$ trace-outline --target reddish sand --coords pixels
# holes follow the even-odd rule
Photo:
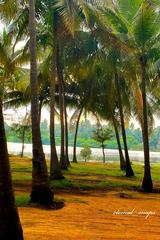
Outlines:
[[[160,194],[145,194],[130,192],[121,193],[117,191],[101,192],[96,192],[88,192],[80,194],[66,193],[56,195],[57,198],[65,199],[65,206],[59,210],[45,210],[36,208],[26,207],[19,208],[19,210],[24,232],[25,240],[80,240],[98,240],[102,239],[113,240],[156,240],[160,239]],[[150,211],[155,212],[155,215],[150,216],[145,220],[145,215],[137,214],[141,211]],[[113,213],[118,210],[124,212],[133,211],[131,215],[113,214]]]

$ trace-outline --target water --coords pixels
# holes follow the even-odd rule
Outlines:
[[[119,155],[118,150],[109,149],[105,149],[106,159],[106,161],[118,161],[119,159]],[[131,160],[136,162],[143,163],[144,158],[144,154],[143,151],[129,151],[130,158]],[[22,145],[21,143],[12,143],[8,142],[7,145],[8,145],[8,149],[10,154],[20,154]],[[95,160],[93,161],[100,160],[102,157],[102,150],[99,148],[91,148],[92,152],[92,156],[91,159]],[[151,160],[152,163],[156,163],[159,162],[160,158],[160,152],[150,152],[150,156]],[[25,156],[32,156],[32,144],[25,144],[24,155]],[[43,145],[44,152],[46,156],[47,159],[51,158],[50,157],[50,146],[48,145]],[[73,147],[69,147],[69,155],[72,156],[73,151]],[[77,155],[79,155],[82,148],[78,147],[77,148]],[[57,151],[59,155],[60,152],[60,146],[57,146]]]

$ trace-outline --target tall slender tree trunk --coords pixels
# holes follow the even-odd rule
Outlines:
[[[50,179],[60,179],[64,178],[62,174],[58,160],[57,152],[56,148],[55,137],[55,87],[57,75],[56,58],[57,45],[56,34],[56,15],[54,14],[54,15],[55,24],[53,28],[54,39],[54,43],[53,41],[54,46],[52,54],[52,64],[50,88],[50,140],[51,150],[50,169]]]
[[[66,157],[67,165],[70,166],[69,156],[68,149],[68,124],[67,115],[67,111],[65,97],[64,95],[64,109],[65,123],[65,149],[66,155],[65,153]]]
[[[112,114],[112,119],[115,132],[117,143],[119,152],[120,162],[120,169],[123,171],[127,170],[126,169],[126,164],[123,153],[121,145],[120,140],[118,129],[116,122],[116,120],[114,116],[114,114]]]
[[[22,158],[24,154],[24,149],[25,145],[24,147],[25,139],[25,126],[24,126],[22,134],[22,144],[21,157]]]
[[[38,99],[38,90],[37,73],[36,50],[36,38],[35,15],[35,4],[34,0],[29,0],[29,22],[30,44],[30,75],[31,97],[31,108],[32,130],[32,135],[33,153],[33,157],[32,162],[33,166],[32,171],[32,185],[31,200],[32,202],[36,202],[42,204],[51,204],[53,199],[53,193],[49,187],[48,180],[48,175],[44,152],[43,151],[40,130],[39,116]]]
[[[102,146],[103,159],[103,163],[105,163],[105,147],[103,141],[101,146]]]
[[[73,162],[76,163],[77,163],[77,156],[76,151],[77,139],[79,124],[80,120],[83,110],[83,106],[82,106],[79,113],[76,124],[75,134],[74,139],[73,154]]]
[[[63,77],[62,88],[63,103],[64,111],[64,122],[65,128],[64,126],[65,141],[65,156],[67,164],[67,166],[70,166],[70,164],[68,150],[68,127],[67,112],[67,108],[65,96],[65,84],[64,79]]]
[[[61,144],[60,159],[60,163],[61,169],[67,170],[68,169],[68,165],[66,160],[65,151],[65,128],[64,111],[63,93],[63,73],[62,66],[60,60],[60,52],[59,45],[57,45],[57,75],[58,79],[59,93],[59,98],[60,114],[61,132]]]
[[[126,162],[126,175],[127,177],[134,176],[134,173],[132,168],[131,165],[129,157],[127,142],[126,135],[125,127],[124,122],[123,111],[121,99],[120,86],[119,81],[119,77],[117,71],[115,74],[115,83],[117,91],[118,101],[120,115],[121,123],[122,133],[124,145],[125,154]]]
[[[39,118],[38,116],[39,120],[39,126],[41,123],[41,116],[43,104],[43,99],[40,99],[39,102]]]
[[[143,137],[144,155],[144,176],[142,184],[142,188],[147,192],[152,192],[153,188],[152,177],[151,179],[150,161],[149,143],[148,130],[148,116],[147,109],[146,90],[146,71],[147,59],[144,57],[146,56],[142,56],[140,60],[141,67],[142,81],[141,85],[142,89],[143,107],[143,118],[142,131]]]
[[[11,239],[14,240],[23,240],[23,234],[21,225],[17,209],[15,205],[15,200],[12,185],[12,184],[9,161],[8,155],[6,138],[4,126],[4,122],[2,108],[2,99],[0,96],[0,239],[3,240]]]

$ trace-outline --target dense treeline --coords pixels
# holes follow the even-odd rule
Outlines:
[[[79,127],[77,139],[77,146],[80,147],[88,146],[92,148],[96,148],[100,147],[100,144],[96,142],[93,138],[93,133],[95,129],[96,131],[96,125],[91,123],[90,121],[86,120],[87,121],[82,121],[79,125]],[[132,124],[130,128],[126,128],[126,133],[128,144],[129,151],[130,150],[143,150],[143,146],[142,135],[140,128],[135,128]],[[160,128],[159,126],[155,128],[154,128],[150,136],[150,149],[153,151],[160,151]],[[22,140],[19,129],[18,131],[14,128],[12,126],[5,124],[7,139],[10,142],[20,143],[23,141]],[[50,143],[49,130],[49,126],[47,121],[43,121],[42,123],[41,121],[41,129],[42,141],[44,145],[49,145]],[[115,136],[105,142],[105,147],[109,149],[117,149],[117,142]],[[55,124],[55,135],[56,145],[60,146],[60,126],[59,124]],[[68,142],[69,146],[73,146],[74,142],[74,131],[71,129],[69,129],[68,138]],[[25,143],[31,143],[31,129],[26,130]],[[121,133],[120,136],[121,143],[123,146],[123,141]],[[113,135],[114,135],[114,131],[112,128]]]

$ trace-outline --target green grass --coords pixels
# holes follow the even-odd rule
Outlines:
[[[19,207],[24,206],[22,207],[27,206],[30,204],[30,197],[27,195],[23,195],[21,196],[16,196],[15,201],[16,202],[16,206]]]
[[[66,172],[66,175],[68,171],[68,174],[86,174],[91,174],[104,175],[108,175],[108,174],[112,176],[121,176],[123,174],[119,169],[119,165],[117,163],[113,164],[114,163],[106,164],[105,165],[100,163],[95,164],[89,163],[80,163],[76,164],[72,163],[72,167]]]
[[[120,188],[127,189],[131,189],[135,190],[140,188],[142,182],[144,169],[143,165],[133,163],[132,166],[135,173],[135,176],[131,178],[125,178],[125,172],[120,171],[119,167],[119,163],[115,163],[108,163],[104,164],[100,163],[85,163],[71,164],[69,170],[63,172],[65,179],[51,181],[50,185],[56,189],[79,190],[94,190],[99,189],[99,190]],[[32,177],[31,173],[32,169],[31,165],[31,159],[27,158],[20,158],[15,156],[10,158],[11,160],[11,164],[13,180],[14,184],[18,186],[18,183],[23,183],[24,187],[27,183],[30,184]],[[155,183],[159,188],[160,182],[160,164],[152,164],[151,168],[152,174],[153,183]],[[49,165],[49,161],[47,161],[48,167]]]
[[[32,179],[32,178],[31,174],[26,174],[26,172],[21,172],[21,174],[17,173],[18,172],[13,172],[12,175],[13,181],[27,181]]]

